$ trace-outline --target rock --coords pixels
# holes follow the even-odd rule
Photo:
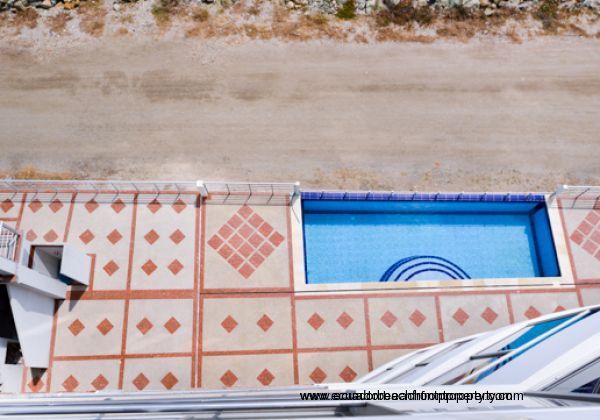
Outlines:
[[[490,16],[494,14],[496,12],[493,9],[488,7],[484,11],[485,16]]]
[[[480,5],[480,0],[463,0],[463,4],[462,5],[467,8],[478,8]]]
[[[51,0],[44,0],[41,2],[35,6],[43,9],[50,9],[53,5]]]
[[[24,0],[18,0],[14,2],[13,7],[14,8],[19,11],[24,11],[26,7],[26,4],[22,1]]]
[[[113,3],[113,6],[112,7],[115,12],[118,12],[120,9],[120,4],[118,3]]]
[[[480,6],[483,7],[487,7],[491,5],[490,0],[480,0]]]
[[[600,7],[600,0],[585,0],[583,3],[584,6],[594,9],[599,9]]]
[[[295,6],[294,2],[293,1],[289,1],[286,3],[286,7],[289,9],[293,9]]]

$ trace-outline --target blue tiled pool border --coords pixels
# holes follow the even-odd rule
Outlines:
[[[309,200],[345,200],[352,201],[356,200],[389,201],[470,201],[493,202],[545,202],[545,195],[540,193],[425,193],[395,192],[327,191],[301,191],[301,198]]]

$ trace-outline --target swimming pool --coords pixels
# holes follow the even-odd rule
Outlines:
[[[546,207],[543,201],[525,201],[497,202],[491,201],[369,200],[302,199],[306,279],[309,284],[350,282],[394,282],[431,280],[551,277],[560,275]]]

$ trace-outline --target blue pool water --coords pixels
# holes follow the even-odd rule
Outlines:
[[[322,283],[439,280],[444,279],[538,277],[559,276],[559,270],[545,204],[538,202],[353,201],[337,200],[303,200],[303,215],[307,283]]]

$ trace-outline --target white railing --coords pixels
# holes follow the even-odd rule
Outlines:
[[[4,222],[0,222],[0,257],[3,257],[13,261],[15,260],[16,249],[18,244],[19,232],[14,228],[8,225]]]
[[[203,196],[208,198],[207,204],[244,204],[289,205],[300,193],[300,186],[299,182],[293,183],[249,183],[241,182],[197,181],[198,188]]]
[[[551,206],[556,207],[578,209],[600,209],[600,186],[577,186],[563,185],[558,187],[556,191],[552,193],[548,201]]]

